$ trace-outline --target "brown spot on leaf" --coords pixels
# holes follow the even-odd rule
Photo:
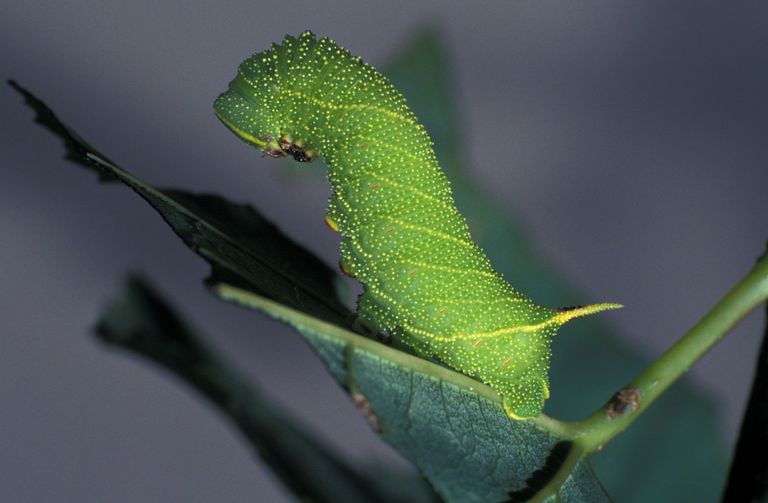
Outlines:
[[[375,433],[380,434],[382,433],[382,429],[378,419],[378,417],[371,407],[370,403],[363,394],[355,391],[351,395],[354,405],[361,413],[368,424]]]

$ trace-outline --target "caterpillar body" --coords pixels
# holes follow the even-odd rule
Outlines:
[[[386,330],[424,357],[436,359],[491,386],[501,396],[506,413],[516,419],[538,417],[549,394],[548,375],[551,341],[559,326],[574,318],[621,306],[612,303],[561,309],[538,306],[506,282],[471,238],[467,224],[455,206],[448,180],[439,166],[429,136],[408,107],[402,95],[379,72],[327,38],[318,39],[308,30],[296,38],[287,35],[282,44],[254,55],[241,64],[227,91],[217,98],[213,107],[218,118],[241,139],[273,157],[291,156],[300,162],[323,156],[332,188],[326,219],[328,226],[341,233],[341,269],[361,282],[364,289],[358,300],[358,315],[380,330]]]

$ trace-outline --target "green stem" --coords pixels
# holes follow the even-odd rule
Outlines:
[[[587,452],[598,450],[625,429],[673,383],[680,377],[733,327],[754,308],[768,299],[768,257],[763,256],[749,273],[703,318],[662,356],[640,374],[629,384],[616,393],[608,403],[591,416],[581,421],[568,424],[571,436]]]

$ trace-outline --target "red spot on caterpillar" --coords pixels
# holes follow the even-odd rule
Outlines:
[[[480,344],[482,340],[483,339],[476,339],[472,344],[473,349],[476,349]]]
[[[395,228],[390,226],[386,228],[386,233],[391,235],[392,234],[394,233],[395,229]]]
[[[507,366],[511,363],[512,359],[512,357],[510,357],[503,361],[503,366]]]
[[[443,307],[438,308],[437,312],[442,315],[443,314],[445,314],[447,310],[446,307],[442,306]]]
[[[412,269],[408,271],[407,274],[409,277],[413,277],[415,274],[417,270],[416,269]]]
[[[380,184],[374,182],[374,183],[371,184],[371,188],[375,190],[379,189],[380,188]]]

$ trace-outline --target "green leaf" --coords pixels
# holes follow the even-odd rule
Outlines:
[[[101,182],[109,182],[118,180],[111,176],[107,171],[99,169],[86,158],[87,152],[92,152],[99,157],[109,162],[106,157],[98,152],[74,132],[61,123],[52,111],[42,102],[13,80],[9,80],[8,84],[24,96],[26,104],[36,111],[35,122],[41,125],[63,139],[65,143],[65,159],[97,174]]]
[[[450,179],[457,205],[468,221],[473,237],[487,253],[495,268],[513,284],[532,298],[549,305],[577,305],[590,301],[569,287],[562,277],[529,243],[522,226],[509,211],[472,182],[462,151],[461,122],[449,84],[452,80],[448,63],[437,32],[426,31],[419,34],[385,69],[393,84],[404,93],[410,106],[432,137],[440,164]],[[715,501],[722,488],[726,464],[716,410],[712,401],[687,381],[675,385],[631,428],[593,459],[596,471],[609,493],[621,502],[676,501]],[[568,326],[555,340],[551,373],[552,396],[547,402],[545,411],[557,417],[579,419],[599,407],[617,389],[650,363],[650,359],[622,343],[599,318],[589,317]]]
[[[203,395],[239,428],[264,461],[294,493],[304,499],[320,502],[355,501],[362,502],[385,502],[397,498],[413,501],[434,501],[424,483],[418,485],[406,479],[398,487],[387,489],[342,461],[316,439],[308,434],[306,429],[282,412],[251,385],[245,377],[229,365],[183,322],[174,311],[144,279],[135,276],[128,279],[121,294],[108,305],[95,328],[100,339],[108,344],[134,353],[166,369]]]
[[[446,501],[467,502],[541,500],[546,497],[565,502],[594,502],[609,501],[578,448],[561,432],[557,421],[544,417],[531,421],[513,421],[503,412],[499,397],[487,386],[446,368],[367,339],[231,285],[221,283],[212,287],[221,298],[263,311],[296,327],[315,349],[339,382],[374,414],[373,421],[384,439],[414,463]]]
[[[126,184],[157,210],[178,236],[193,250],[210,263],[216,276],[258,293],[266,293],[273,299],[328,321],[344,325],[351,319],[351,312],[338,300],[334,283],[337,274],[314,255],[295,244],[250,206],[233,204],[215,195],[205,194],[190,194],[183,191],[158,189],[144,183],[117,166],[87,143],[74,131],[59,120],[50,108],[24,88],[11,80],[10,85],[19,91],[37,114],[36,121],[64,140],[67,159],[98,173],[101,179],[118,180]]]
[[[233,206],[222,199],[157,190],[100,156],[58,120],[53,130],[63,138],[71,151],[78,152],[95,165],[126,184],[150,203],[189,246],[212,264],[216,275],[209,281],[214,291],[222,297],[261,310],[296,327],[312,345],[338,381],[349,390],[362,408],[369,411],[369,420],[381,430],[382,437],[412,461],[446,501],[520,501],[552,499],[566,502],[609,501],[578,448],[570,442],[561,423],[545,416],[531,421],[513,421],[504,413],[498,396],[488,387],[465,376],[346,330],[346,312],[329,295],[330,283],[311,286],[292,268],[306,269],[301,263],[288,268],[283,257],[303,256],[289,240],[281,236],[273,226],[261,225],[254,228],[236,215],[254,217],[256,210],[234,205],[241,210],[228,213],[234,218],[220,219],[211,215],[209,201],[225,207]],[[28,92],[22,91],[38,110],[54,115]],[[248,247],[235,238],[249,235]],[[324,294],[312,291],[317,286]]]

